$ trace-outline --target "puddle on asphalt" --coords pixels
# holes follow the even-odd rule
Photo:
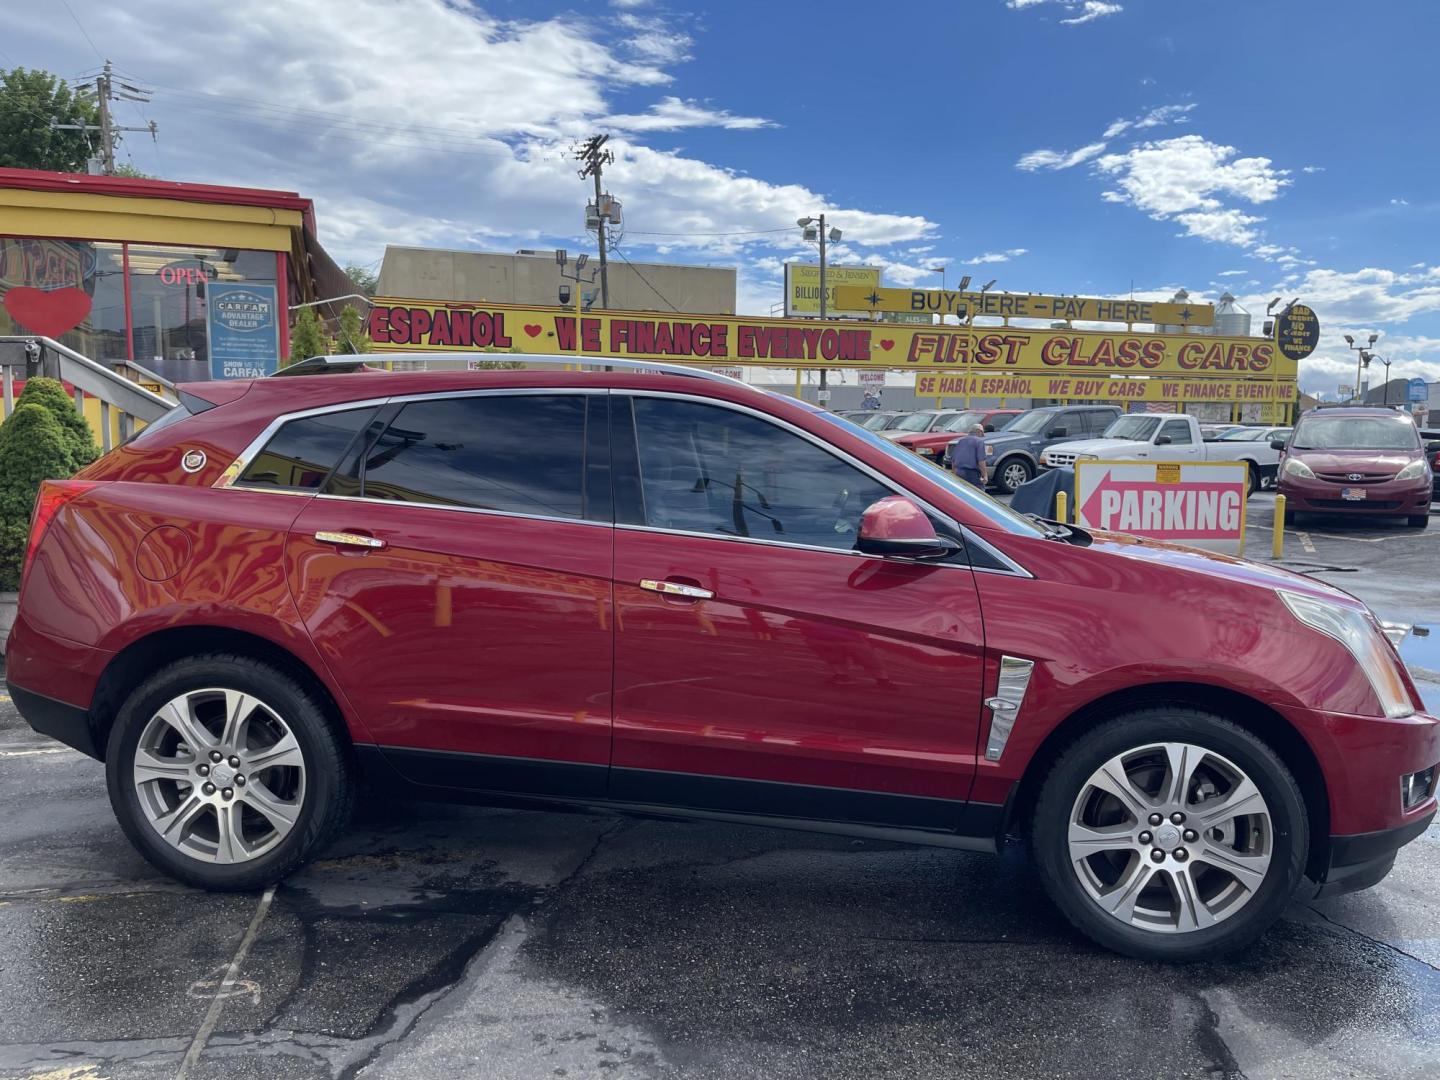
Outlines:
[[[1440,628],[1416,623],[1398,644],[1398,651],[1408,666],[1422,668],[1432,671],[1440,671]]]

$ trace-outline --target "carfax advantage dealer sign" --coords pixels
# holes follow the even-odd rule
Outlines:
[[[207,287],[207,335],[212,379],[258,378],[274,374],[278,368],[279,354],[276,286],[271,284],[211,283]]]

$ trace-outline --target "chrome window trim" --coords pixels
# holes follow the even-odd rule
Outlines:
[[[974,530],[961,525],[961,530],[967,544],[975,544],[1009,569],[1003,569],[988,567],[970,566],[974,572],[1018,576],[1033,580],[1034,576],[1023,566],[977,534]]]
[[[288,493],[309,495],[316,499],[331,501],[344,501],[378,506],[405,507],[414,509],[435,510],[500,517],[592,526],[610,529],[615,527],[613,522],[576,517],[567,517],[498,510],[480,507],[460,506],[429,502],[419,502],[327,493],[297,492]],[[242,488],[238,490],[267,490]]]
[[[999,761],[1018,718],[1035,666],[1034,661],[1002,654],[995,695],[986,699],[985,704],[991,711],[991,722],[986,744],[985,759],[992,762]]]
[[[771,423],[810,442],[824,451],[852,466],[894,493],[910,499],[960,533],[968,543],[974,541],[1012,570],[1016,575],[1033,578],[1031,574],[1016,562],[976,536],[972,530],[926,500],[847,452],[779,417],[742,404],[681,392],[625,388],[612,391],[618,395],[671,399],[696,402],[747,414]],[[651,526],[617,525],[617,528],[745,542],[858,555],[867,558],[874,558],[852,550],[815,545],[793,543],[697,531],[665,529]],[[979,572],[1006,573],[1011,571],[974,567],[969,564],[935,562],[927,560],[908,560],[938,567],[958,567]]]
[[[547,388],[543,387],[525,388],[504,387],[454,390],[395,395],[329,404],[280,414],[273,418],[227,467],[212,488],[237,488],[237,481],[253,459],[283,425],[291,421],[330,413],[434,399],[489,396],[581,395],[609,393],[608,388]],[[241,490],[280,491],[315,495],[307,490],[242,486]]]

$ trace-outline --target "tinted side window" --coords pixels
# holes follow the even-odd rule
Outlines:
[[[646,523],[655,527],[777,541],[848,550],[854,546],[862,513],[870,504],[894,492],[814,444],[766,420],[716,406],[665,399],[634,398],[634,410]]]
[[[245,469],[237,483],[244,486],[281,488],[293,490],[316,490],[375,412],[373,406],[300,418],[284,424]]]
[[[359,463],[364,497],[558,517],[584,517],[583,478],[586,397],[582,395],[499,395],[450,398],[407,403]]]
[[[1159,434],[1169,436],[1173,445],[1189,445],[1192,441],[1189,424],[1184,421],[1173,420],[1165,423]]]
[[[1106,410],[1089,410],[1084,413],[1085,421],[1085,431],[1089,433],[1100,434],[1112,423],[1117,414]]]

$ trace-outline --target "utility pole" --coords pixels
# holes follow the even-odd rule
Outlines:
[[[99,124],[51,124],[51,128],[57,130],[75,130],[99,133],[102,170],[105,175],[115,175],[115,148],[119,141],[119,132],[148,132],[154,139],[157,135],[157,125],[153,120],[143,127],[115,125],[110,108],[111,101],[126,100],[144,103],[150,102],[150,91],[119,82],[117,91],[110,60],[105,60],[101,76],[96,77],[94,90],[99,113]],[[77,93],[90,94],[89,86],[78,88]]]
[[[601,303],[602,308],[609,308],[607,248],[606,243],[606,220],[612,220],[613,199],[601,191],[603,166],[615,161],[613,152],[603,148],[609,139],[609,135],[595,135],[574,149],[575,159],[584,162],[586,166],[578,172],[581,178],[593,177],[595,198],[593,219],[587,215],[587,228],[593,221],[597,230]]]
[[[833,241],[838,242],[843,235],[839,229],[827,230],[825,215],[821,213],[818,218],[819,276],[819,318],[824,321],[828,315],[827,292],[827,243]],[[802,230],[802,239],[808,242],[816,240],[814,225],[817,219],[806,216],[798,219],[796,223]],[[820,370],[819,397],[821,405],[828,409],[829,392],[827,382],[827,369],[822,366]]]

